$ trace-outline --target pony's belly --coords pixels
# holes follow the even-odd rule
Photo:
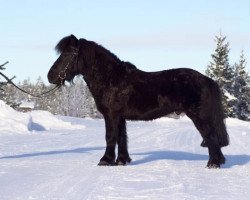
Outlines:
[[[124,118],[128,119],[129,120],[151,120],[159,118],[167,115],[175,111],[171,109],[159,108],[157,108],[155,109],[145,111],[131,110],[131,111],[124,114]]]

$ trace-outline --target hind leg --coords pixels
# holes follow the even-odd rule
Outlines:
[[[200,133],[203,139],[202,145],[203,143],[203,145],[208,147],[209,159],[207,165],[208,168],[219,168],[221,164],[224,164],[225,162],[225,158],[222,153],[221,150],[221,146],[220,148],[218,137],[215,131],[211,122],[208,122],[211,120],[204,120],[198,119],[193,117],[192,119],[196,127]]]
[[[121,119],[119,123],[118,130],[119,128],[118,141],[117,139],[118,147],[118,156],[116,161],[116,165],[126,165],[126,163],[132,162],[128,152],[127,141],[126,124],[126,123],[125,119]]]
[[[220,147],[218,141],[218,139],[213,137],[210,137],[205,139],[206,142],[208,147],[209,159],[207,165],[208,168],[220,168],[220,165],[225,163],[225,159],[224,155],[223,155]]]

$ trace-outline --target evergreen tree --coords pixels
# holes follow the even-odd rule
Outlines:
[[[17,89],[13,86],[9,84],[5,85],[1,88],[3,89],[1,93],[2,96],[1,99],[2,100],[7,104],[14,108],[20,105],[21,104],[17,101],[16,97],[17,93]]]
[[[39,94],[44,93],[42,92],[49,90],[46,88],[48,88],[44,83],[40,75],[37,80],[35,85],[32,87],[35,87],[31,90],[34,91],[34,94]],[[45,97],[40,97],[42,98],[37,98],[32,100],[36,102],[36,109],[39,110],[46,110],[48,109],[48,105],[47,98]]]
[[[5,81],[2,81],[2,78],[4,77],[1,77],[0,86],[0,99],[6,102],[8,101],[7,98],[6,92],[5,89],[7,85],[7,83],[5,79],[3,79]],[[0,69],[1,71],[5,69],[4,66],[9,62],[5,62],[5,63],[0,65]]]
[[[6,80],[2,81],[0,81],[0,88],[2,91],[3,86],[7,84]],[[5,69],[4,66],[9,62],[5,62],[5,63],[0,65],[0,69],[1,71]],[[1,95],[0,97],[2,97]]]
[[[250,104],[249,106],[250,102],[250,78],[248,78],[247,81],[246,93],[248,105],[249,105],[248,108],[250,111]],[[250,112],[248,115],[248,120],[250,120]]]
[[[76,77],[73,84],[67,84],[64,86],[58,91],[52,95],[46,98],[47,103],[47,110],[55,114],[68,116],[79,117],[87,117],[100,118],[101,114],[97,111],[94,100],[86,85],[85,81],[80,77]]]
[[[46,104],[46,110],[54,114],[58,115],[60,115],[58,114],[63,115],[60,111],[61,111],[60,108],[60,103],[59,105],[61,98],[61,94],[60,96],[61,90],[60,88],[59,90],[58,90],[52,94],[51,94],[48,96],[44,98],[43,98]],[[53,86],[51,85],[47,87],[47,90],[49,90],[53,88]]]
[[[244,54],[244,53],[242,50],[240,57],[239,63],[236,63],[235,65],[234,82],[233,86],[234,96],[235,96],[237,100],[234,106],[234,111],[236,115],[237,118],[243,120],[247,120],[249,116],[250,112],[250,105],[248,93],[248,89],[249,85],[248,85],[250,77],[246,71],[246,60]]]
[[[233,68],[229,63],[229,42],[226,42],[226,36],[222,36],[220,33],[220,35],[215,37],[216,47],[215,52],[210,56],[212,56],[212,60],[208,66],[206,72],[207,75],[218,83],[222,93],[222,101],[225,112],[225,116],[233,117],[234,116],[233,109],[233,103],[235,99],[232,95],[233,91],[232,85],[234,72],[233,74]]]
[[[19,104],[16,103],[15,99],[13,94],[15,94],[15,90],[13,86],[12,85],[8,85],[8,81],[4,79],[4,81],[3,82],[0,78],[0,99],[4,101],[7,104],[14,108],[18,106]],[[4,70],[5,68],[4,66],[9,63],[7,62],[3,63],[5,64],[0,65],[0,71]],[[9,80],[12,80],[16,77],[14,77]],[[4,73],[3,75],[5,76]],[[2,71],[1,73],[3,73]]]
[[[74,80],[74,84],[71,84],[66,86],[62,88],[61,97],[59,100],[60,104],[60,109],[63,115],[65,115],[77,117],[92,117],[97,118],[95,117],[100,117],[100,115],[97,110],[94,100],[84,81],[81,77],[76,77]]]

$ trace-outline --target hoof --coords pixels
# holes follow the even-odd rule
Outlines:
[[[121,161],[116,161],[116,165],[119,166],[125,166],[126,165],[126,161],[125,163]]]
[[[132,161],[133,160],[129,157],[125,159],[121,158],[119,158],[117,159],[115,164],[119,166],[124,166]]]
[[[98,166],[114,166],[115,164],[114,163],[110,163],[104,160],[101,160],[98,164]]]
[[[219,169],[220,167],[220,165],[218,164],[208,164],[207,167],[209,169]]]

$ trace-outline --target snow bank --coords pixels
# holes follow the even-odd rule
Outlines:
[[[85,127],[81,125],[74,125],[69,122],[66,122],[62,120],[57,118],[57,117],[46,111],[33,111],[28,113],[24,113],[18,112],[13,109],[2,101],[0,99],[0,134],[16,134],[14,133],[22,134],[39,131],[55,130],[66,129],[84,129]]]

